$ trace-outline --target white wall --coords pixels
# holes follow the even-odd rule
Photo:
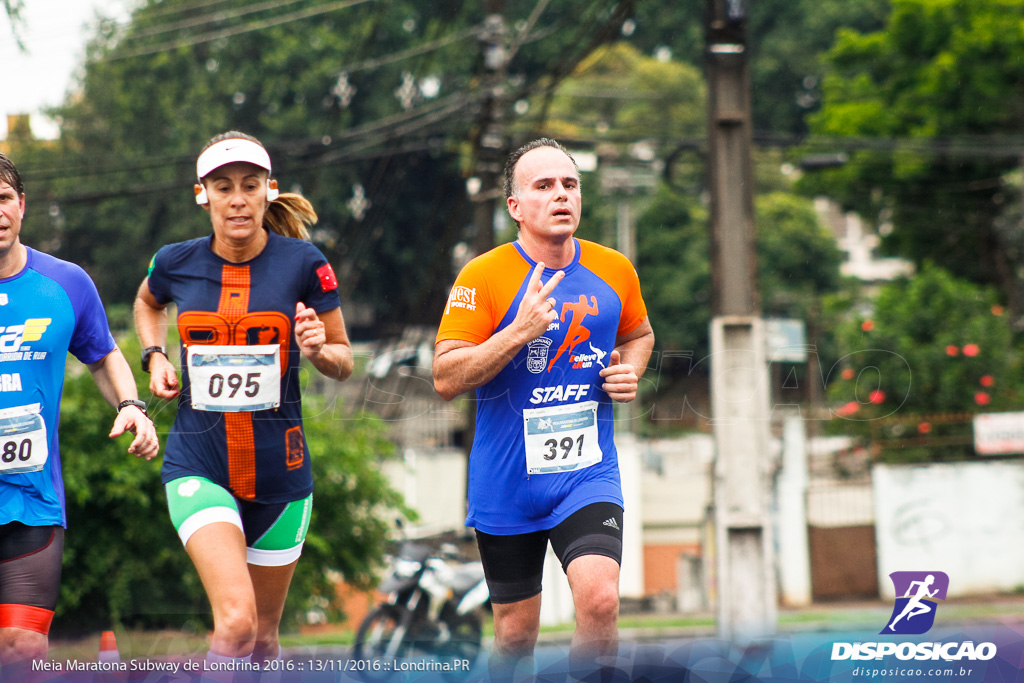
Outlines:
[[[645,542],[658,544],[691,543],[700,541],[699,529],[705,518],[707,507],[711,501],[711,470],[714,453],[714,442],[710,434],[693,434],[681,438],[648,440],[642,443],[656,466],[647,466],[642,473],[642,499]]]
[[[889,574],[894,571],[943,571],[950,577],[949,596],[1012,590],[1024,585],[1024,463],[1018,461],[1001,463],[988,461],[914,466],[875,465],[873,472],[880,593],[889,600],[895,596]]]
[[[405,451],[401,460],[390,460],[385,462],[382,469],[392,486],[404,495],[406,504],[420,514],[417,524],[406,530],[412,536],[424,536],[451,530],[463,530],[466,513],[466,459],[463,451],[455,449],[410,449]]]
[[[779,574],[779,587],[782,603],[791,607],[809,605],[812,601],[812,593],[808,536],[807,499],[808,477],[807,436],[803,418],[798,415],[785,418],[782,457],[782,468],[776,480],[776,538],[778,545],[777,559]]]
[[[623,542],[622,560],[620,574],[620,594],[624,597],[644,597],[643,515],[644,511],[642,481],[641,445],[635,434],[615,434],[615,441],[619,464],[624,505]]]

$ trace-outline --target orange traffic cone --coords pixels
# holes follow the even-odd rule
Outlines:
[[[113,631],[104,631],[101,636],[98,657],[98,662],[120,662],[121,658],[117,647],[115,635]]]

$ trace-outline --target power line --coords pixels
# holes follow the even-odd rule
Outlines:
[[[164,52],[235,36],[309,18],[372,1],[373,0],[340,0],[315,7],[297,11],[276,17],[231,28],[205,33],[189,38],[183,38],[151,46],[138,48],[133,50],[119,51],[104,57],[100,61],[114,61]]]
[[[612,8],[607,19],[602,21],[599,14],[595,14],[589,25],[580,27],[573,39],[563,41],[569,48],[563,52],[561,56],[553,62],[555,66],[546,75],[547,79],[546,83],[540,79],[521,87],[511,100],[517,100],[529,97],[537,88],[544,86],[545,97],[538,123],[542,123],[546,118],[548,109],[555,90],[562,81],[571,74],[583,59],[599,46],[609,41],[614,33],[621,30],[622,23],[632,14],[635,0],[621,0]],[[573,52],[571,48],[587,35],[591,36],[582,48]]]
[[[526,21],[526,24],[518,34],[509,48],[507,59],[509,63],[512,60],[530,35],[533,28],[542,15],[551,0],[538,0],[537,4]]]
[[[869,137],[799,136],[769,132],[755,131],[752,136],[756,144],[768,147],[805,147],[809,149],[822,149],[897,153],[902,152],[968,158],[1018,158],[1024,155],[1024,136],[969,136],[965,135],[951,136],[873,138]]]
[[[44,202],[65,205],[85,203],[96,203],[104,201],[162,193],[178,192],[191,197],[191,191],[184,181],[176,180],[163,183],[130,186],[118,189],[92,192],[83,192],[44,198]],[[307,160],[302,164],[302,168],[319,168],[357,160],[367,160],[399,154],[406,154],[438,149],[438,142],[429,140],[408,141],[400,147],[374,151],[364,146],[354,146],[338,157],[325,162],[317,160]],[[293,170],[287,162],[279,167],[282,171]]]
[[[187,14],[203,8],[208,8],[212,6],[231,4],[233,0],[194,0],[190,2],[182,2],[173,7],[165,6],[151,6],[146,8],[145,19],[162,16],[181,14]]]
[[[347,0],[347,1],[281,16],[274,19],[192,37],[169,41],[161,44],[122,51],[104,57],[99,61],[110,61],[151,54],[211,41],[310,17],[319,14],[359,4],[369,0]],[[338,72],[347,73],[375,69],[413,57],[424,55],[465,40],[479,37],[482,28],[479,24],[413,47],[382,57],[368,59],[342,67]],[[209,23],[233,16],[276,8],[282,4],[279,0],[245,8],[233,13],[226,12],[175,24],[160,25],[153,33]],[[137,35],[127,36],[126,40],[134,39]],[[289,4],[302,0],[287,0]]]
[[[93,177],[121,173],[135,173],[140,171],[164,168],[168,166],[193,165],[196,155],[189,153],[156,157],[149,156],[143,161],[129,163],[117,162],[110,166],[98,166],[94,163],[81,167],[33,168],[29,165],[20,172],[27,181],[42,181],[63,180],[84,176]],[[479,93],[461,90],[410,110],[384,117],[330,136],[335,141],[362,137],[379,133],[390,127],[398,127],[413,121],[418,118],[432,119],[438,111],[448,112],[464,108],[478,101],[483,96]],[[267,143],[268,148],[276,154],[280,153],[295,156],[282,144]],[[322,147],[321,142],[301,143],[310,147]]]
[[[270,9],[276,9],[306,0],[271,0],[258,4],[235,9],[215,12],[204,16],[200,16],[168,23],[153,25],[127,35],[124,39],[131,40],[207,24],[215,23],[238,17],[260,12]]]
[[[970,158],[1017,160],[1024,155],[1024,136],[963,136],[940,138],[866,138],[811,136],[798,136],[757,130],[753,135],[754,142],[761,148],[793,149],[862,150],[893,153],[902,151],[928,155],[946,155]],[[92,177],[124,172],[129,173],[168,167],[193,164],[195,155],[191,153],[152,158],[135,163],[119,163],[106,167],[100,166],[41,168],[27,167],[21,172],[25,179],[34,182],[58,180],[87,176]],[[478,92],[459,91],[446,97],[408,111],[386,117],[342,132],[331,137],[336,140],[346,140],[375,134],[393,126],[400,126],[421,117],[432,116],[437,110],[450,111],[464,108],[482,98]],[[700,150],[706,148],[707,138],[702,137],[648,137],[654,144],[671,145],[678,149]],[[589,138],[595,142],[625,143],[636,141],[636,135],[599,134],[595,133]]]
[[[294,143],[290,145],[267,145],[273,157],[280,160],[276,169],[279,173],[300,165],[310,168],[334,165],[366,156],[364,151],[412,135],[463,111],[479,100],[480,94],[460,92],[424,107],[347,131],[339,138],[353,140],[347,147],[327,147],[318,142]],[[127,172],[194,164],[194,155],[178,155],[149,161],[131,166],[125,165],[103,169],[92,167],[57,175],[56,170],[36,171],[27,168],[22,174],[27,182],[43,180],[61,180],[79,176]],[[181,189],[183,180],[165,183],[133,186],[117,189],[49,197],[47,201],[62,203],[93,202]],[[305,151],[294,151],[299,146]],[[388,156],[384,151],[379,156]]]
[[[480,35],[482,26],[476,25],[464,30],[448,35],[425,44],[394,53],[385,57],[369,59],[342,67],[339,71],[348,73],[375,68],[397,62],[412,57],[425,54],[469,38],[474,38]]]

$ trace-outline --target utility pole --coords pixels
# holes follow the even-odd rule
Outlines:
[[[707,0],[706,47],[709,116],[708,127],[711,197],[711,255],[713,286],[711,337],[711,384],[713,429],[716,451],[714,470],[714,502],[718,587],[718,627],[720,636],[743,646],[775,632],[777,615],[774,547],[769,512],[771,508],[771,468],[769,460],[769,378],[757,285],[751,153],[751,107],[746,45],[747,0]]]
[[[494,247],[494,216],[499,200],[503,196],[502,181],[503,160],[505,149],[505,107],[508,58],[508,33],[503,13],[504,0],[487,0],[486,8],[487,13],[482,34],[484,70],[481,79],[481,87],[486,93],[483,101],[476,150],[476,176],[479,180],[479,190],[472,198],[476,203],[474,214],[475,233],[472,246],[475,254],[479,255]]]
[[[508,33],[504,16],[504,0],[486,0],[486,18],[480,38],[483,52],[483,69],[480,86],[485,91],[475,143],[475,189],[469,192],[474,208],[473,223],[475,231],[472,239],[471,256],[481,255],[494,247],[494,219],[499,200],[503,197],[502,174],[505,149],[504,114],[509,53],[508,48]],[[474,400],[467,402],[464,447],[467,464],[475,437],[477,404]],[[465,493],[468,501],[468,475]]]

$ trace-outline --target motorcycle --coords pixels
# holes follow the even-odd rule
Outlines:
[[[478,561],[468,561],[459,555],[453,545],[445,543],[437,554],[428,546],[404,541],[391,562],[386,576],[378,590],[387,594],[387,600],[371,610],[358,627],[352,653],[356,660],[393,662],[396,658],[409,658],[418,654],[429,655],[440,660],[469,660],[471,666],[481,649],[482,627],[479,613],[490,605],[482,564]]]

